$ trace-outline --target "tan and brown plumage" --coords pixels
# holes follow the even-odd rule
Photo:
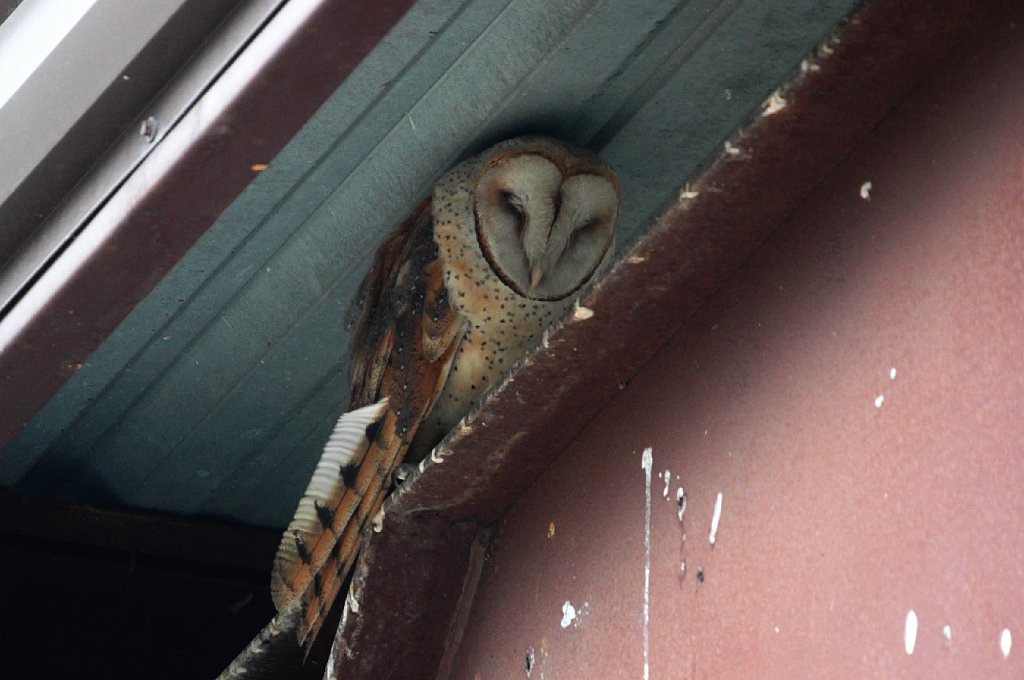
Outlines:
[[[588,152],[545,137],[525,137],[506,141],[451,169],[435,186],[434,193],[382,245],[357,301],[353,339],[351,412],[341,418],[293,521],[283,537],[272,575],[272,595],[281,617],[295,622],[299,644],[311,644],[359,552],[367,525],[379,511],[396,466],[404,460],[421,460],[470,407],[572,304],[574,296],[610,258],[619,208],[619,182],[605,163]]]

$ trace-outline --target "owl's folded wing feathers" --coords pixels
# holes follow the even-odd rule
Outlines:
[[[363,283],[359,300],[360,312],[353,336],[352,403],[354,410],[340,418],[293,521],[283,536],[273,570],[271,591],[278,611],[299,616],[297,635],[300,644],[310,647],[359,551],[366,526],[379,510],[390,485],[394,469],[401,461],[420,424],[440,394],[463,332],[461,318],[448,303],[442,267],[432,235],[429,200],[401,225],[378,252],[374,267]]]

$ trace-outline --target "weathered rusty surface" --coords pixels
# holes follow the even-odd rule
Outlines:
[[[1024,466],[1024,352],[1024,228],[1022,118],[1024,107],[1024,14],[1019,7],[992,21],[929,76],[671,339],[510,510],[484,573],[454,678],[644,677],[645,660],[652,678],[933,677],[1022,677],[1024,660],[1019,648],[1024,607]],[[936,20],[923,6],[884,27],[871,24],[886,3],[873,3],[836,48],[836,58],[852,47],[858,30],[902,32]],[[742,185],[740,206],[756,211],[755,187],[769,193],[779,185],[766,178]],[[640,456],[653,447],[650,506]],[[709,540],[717,494],[724,497],[715,544]],[[675,494],[684,487],[688,507],[681,521]],[[563,620],[564,602],[571,602],[577,615]],[[675,213],[686,222],[704,212]]]
[[[430,536],[439,521],[488,524],[501,517],[508,507],[616,395],[628,396],[634,406],[630,420],[618,422],[621,434],[602,429],[608,442],[619,442],[629,461],[622,466],[635,476],[640,462],[622,438],[671,415],[624,385],[796,207],[807,195],[978,18],[984,8],[968,2],[950,2],[939,10],[924,2],[874,2],[861,9],[780,93],[779,110],[759,117],[731,141],[738,153],[723,153],[680,200],[583,304],[591,312],[551,333],[547,346],[538,350],[437,452],[441,462],[429,465],[388,500],[382,533],[373,536],[355,575],[362,585],[358,612],[350,611],[338,633],[338,646],[347,642],[348,660],[334,667],[335,677],[426,678],[435,676],[438,651],[424,647],[406,657],[420,663],[390,664],[390,640],[411,638],[415,629],[427,624],[448,630],[463,580],[438,573],[465,568],[466,540],[460,552]],[[593,482],[593,464],[583,456],[562,481],[570,485],[559,492],[545,485],[546,493],[579,502],[585,494],[589,513],[596,506],[618,513],[616,489],[623,481],[606,473]],[[457,677],[470,677],[489,651],[485,640],[507,641],[514,630],[501,628],[510,610],[536,599],[536,593],[516,592],[482,614],[494,626],[475,630],[474,641]],[[622,569],[612,532],[582,516],[593,531],[585,541],[590,552],[578,566],[607,574]],[[638,613],[630,608],[620,623],[635,631]],[[522,673],[524,649],[515,648],[515,666],[500,667]],[[397,558],[412,551],[417,555],[418,570]],[[452,589],[441,599],[431,583],[447,582]],[[572,445],[571,451],[604,445],[588,436],[585,445]],[[632,562],[621,578],[636,580]],[[502,573],[516,581],[519,565]],[[403,603],[402,616],[393,615],[396,602]],[[616,646],[606,641],[606,650],[615,657]]]
[[[362,554],[353,580],[351,597],[370,606],[387,605],[388,611],[347,611],[334,645],[327,678],[387,678],[432,677],[441,661],[452,622],[451,612],[459,602],[470,565],[473,539],[480,533],[478,525],[472,522],[450,523],[435,515],[410,520],[396,519],[380,537],[378,550]],[[378,579],[377,573],[386,573],[395,580]]]

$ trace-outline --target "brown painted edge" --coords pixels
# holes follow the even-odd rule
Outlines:
[[[448,632],[459,606],[468,607],[472,594],[459,596],[467,561],[452,555],[468,555],[471,541],[466,533],[461,546],[451,546],[437,528],[451,524],[485,527],[497,520],[538,475],[621,389],[628,390],[627,381],[737,268],[952,46],[976,27],[987,11],[1003,3],[952,1],[938,8],[925,0],[878,0],[861,5],[774,95],[771,114],[767,108],[730,140],[737,153],[724,152],[669,208],[644,238],[584,300],[585,310],[566,321],[436,451],[442,462],[430,464],[387,499],[381,533],[372,534],[354,573],[358,613],[347,603],[326,678],[435,678],[444,647],[421,632],[425,626]],[[393,659],[395,642],[402,643],[404,664]],[[450,584],[446,594],[435,590],[443,581]]]
[[[46,304],[0,353],[0,393],[18,395],[18,399],[0,399],[0,450],[8,443],[175,264],[254,178],[253,161],[271,159],[297,132],[413,4],[413,0],[346,2],[319,0],[303,22],[293,27],[278,49],[267,53],[261,66],[247,77],[240,94],[206,130],[193,136],[179,152],[170,171],[135,200],[133,208],[63,286],[47,293]],[[147,160],[135,172],[145,172]]]

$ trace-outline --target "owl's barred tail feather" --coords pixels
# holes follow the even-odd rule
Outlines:
[[[330,436],[316,470],[278,549],[271,580],[272,598],[279,612],[302,610],[297,635],[301,644],[312,642],[345,574],[353,561],[359,545],[359,536],[368,519],[380,506],[392,470],[404,452],[400,439],[394,436],[393,415],[387,408],[387,398],[342,415]],[[325,586],[330,586],[330,595],[326,597]]]

